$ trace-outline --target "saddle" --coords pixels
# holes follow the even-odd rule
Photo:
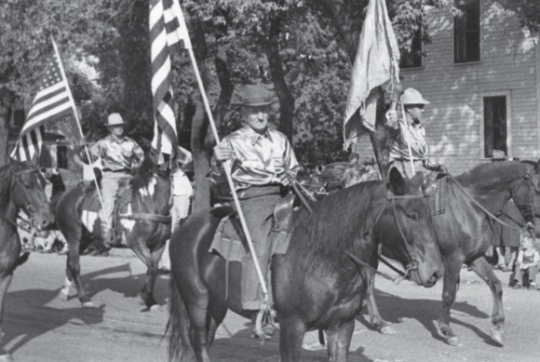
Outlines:
[[[114,243],[119,243],[121,239],[121,236],[118,232],[119,228],[118,227],[120,220],[118,211],[123,209],[127,205],[131,203],[132,199],[132,192],[130,183],[130,177],[125,178],[120,180],[113,211],[112,228]],[[92,213],[99,213],[102,207],[100,199],[95,186],[95,183],[91,181],[83,181],[78,184],[82,189],[84,196],[82,200],[81,208],[83,212]],[[87,226],[91,231],[91,227]]]
[[[439,215],[444,214],[446,209],[447,187],[446,183],[447,181],[447,177],[445,174],[438,172],[434,171],[429,173],[424,176],[423,189],[425,194],[429,195],[429,206],[432,215]]]

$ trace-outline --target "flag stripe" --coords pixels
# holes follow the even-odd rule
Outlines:
[[[31,160],[35,155],[39,156],[43,142],[42,135],[44,131],[43,125],[47,122],[57,119],[71,113],[74,108],[74,105],[69,90],[69,86],[63,72],[60,58],[55,50],[55,54],[46,63],[45,70],[40,82],[38,91],[27,114],[26,120],[23,126],[15,149],[12,154],[12,157],[17,157],[21,160]]]
[[[189,36],[178,0],[151,0],[151,6],[149,20],[151,46],[152,80],[151,84],[153,96],[154,116],[157,128],[152,143],[154,147],[162,146],[161,152],[175,154],[177,150],[176,122],[173,105],[171,55],[174,51],[182,46],[191,47]]]
[[[59,104],[69,102],[69,96],[66,90],[63,89],[58,91],[59,93],[51,94],[51,97],[33,106],[28,113],[27,118],[25,125],[34,117],[42,113],[44,113],[50,109],[55,107]]]

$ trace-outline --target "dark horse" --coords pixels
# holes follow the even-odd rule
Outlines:
[[[506,203],[512,198],[526,221],[532,223],[537,209],[535,205],[540,202],[540,163],[511,161],[505,161],[478,165],[469,171],[454,178],[449,178],[447,184],[446,210],[444,214],[434,216],[433,221],[445,269],[443,289],[443,315],[436,323],[437,328],[449,345],[458,345],[458,337],[450,326],[450,312],[458,290],[460,270],[463,264],[467,265],[487,283],[493,295],[492,327],[492,338],[502,346],[504,338],[504,312],[502,300],[502,285],[483,255],[491,245],[494,235],[494,219],[485,212],[498,215]],[[373,283],[371,280],[367,299],[371,322],[381,331],[391,332],[388,323],[381,318],[376,307],[373,295]],[[392,257],[391,251],[383,246],[383,254]],[[484,210],[477,205],[481,204]]]
[[[117,231],[121,234],[123,240],[147,266],[147,280],[140,294],[148,310],[157,304],[152,293],[158,272],[158,262],[164,250],[165,243],[171,233],[171,219],[169,213],[171,205],[171,191],[169,175],[158,170],[156,163],[156,155],[149,152],[131,180],[131,201],[125,203],[116,211],[120,221]],[[87,192],[83,184],[69,190],[60,197],[56,209],[56,221],[66,240],[68,248],[65,286],[62,290],[62,295],[67,298],[72,284],[74,281],[78,297],[84,307],[93,307],[92,302],[85,292],[80,279],[80,254],[97,238],[102,238],[98,219],[93,225],[93,230],[89,230],[82,222],[82,206],[84,197],[95,197],[91,193]]]
[[[12,160],[11,163],[0,168],[0,324],[2,320],[4,299],[12,278],[14,269],[25,262],[29,255],[28,251],[21,256],[21,245],[16,224],[17,216],[22,208],[31,221],[33,228],[39,231],[47,227],[53,220],[53,214],[44,191],[45,181],[36,167],[27,162],[21,163]],[[0,361],[9,361],[13,358],[1,348],[0,351]],[[0,336],[4,333],[0,329]]]
[[[328,353],[331,361],[346,362],[356,316],[361,310],[366,290],[366,264],[376,266],[379,230],[390,227],[400,231],[392,235],[403,243],[408,265],[417,265],[411,275],[414,281],[428,287],[434,285],[443,272],[431,222],[431,216],[418,177],[410,181],[403,178],[396,169],[390,175],[390,180],[366,182],[332,194],[313,204],[313,214],[303,210],[294,217],[290,244],[286,255],[275,255],[272,262],[272,287],[277,314],[280,324],[280,353],[282,362],[297,361],[300,356],[302,341],[307,330],[326,330],[328,341]],[[216,329],[223,320],[228,309],[250,319],[254,312],[242,310],[240,299],[241,264],[234,262],[229,263],[209,250],[216,228],[221,218],[230,212],[230,208],[217,208],[193,214],[182,222],[171,238],[171,296],[169,330],[169,358],[176,361],[209,361],[208,349],[213,341]]]

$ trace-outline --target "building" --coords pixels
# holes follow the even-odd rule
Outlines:
[[[514,12],[506,11],[493,0],[455,0],[454,4],[461,12],[462,16],[454,16],[450,8],[432,10],[429,25],[429,33],[432,39],[431,44],[421,44],[419,36],[413,43],[413,52],[402,56],[401,73],[404,86],[416,88],[431,102],[424,113],[426,131],[432,157],[446,165],[451,173],[459,174],[482,162],[487,162],[493,159],[514,158],[536,160],[540,157],[540,110],[538,102],[540,95],[540,52],[536,37],[521,26]],[[368,137],[364,137],[355,150],[362,155],[372,153]],[[425,56],[419,56],[421,51]]]

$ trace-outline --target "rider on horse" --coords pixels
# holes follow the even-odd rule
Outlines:
[[[232,177],[253,243],[259,264],[264,275],[267,274],[271,257],[272,226],[274,209],[284,195],[284,186],[289,186],[288,175],[296,176],[299,166],[291,144],[285,135],[269,126],[268,121],[271,105],[277,101],[271,92],[260,85],[249,85],[244,87],[239,102],[235,104],[241,106],[244,126],[226,137],[214,149],[213,178],[219,177],[222,172],[221,164],[226,161],[232,161]],[[246,310],[260,310],[263,302],[262,291],[252,259],[247,259],[242,264],[242,307]]]
[[[391,146],[390,157],[390,167],[397,167],[400,172],[410,178],[414,176],[412,173],[411,158],[415,166],[415,171],[422,171],[422,168],[432,171],[442,171],[442,165],[429,158],[429,152],[427,143],[425,137],[425,130],[421,122],[425,105],[431,103],[425,99],[420,92],[413,88],[408,88],[403,93],[401,100],[403,104],[405,121],[400,126],[396,118],[389,122],[391,126],[399,130],[399,134]]]
[[[143,159],[144,153],[140,146],[132,139],[124,135],[124,122],[120,114],[113,113],[108,116],[108,121],[107,126],[110,134],[96,142],[93,146],[89,148],[91,160],[88,161],[86,152],[81,152],[81,159],[85,162],[91,163],[96,161],[97,157],[101,159],[102,167],[102,177],[101,181],[102,189],[103,204],[99,215],[101,223],[102,235],[106,244],[112,243],[113,236],[112,227],[112,216],[114,209],[114,205],[119,185],[120,180],[124,178],[131,177],[131,170],[135,167],[139,166]]]

